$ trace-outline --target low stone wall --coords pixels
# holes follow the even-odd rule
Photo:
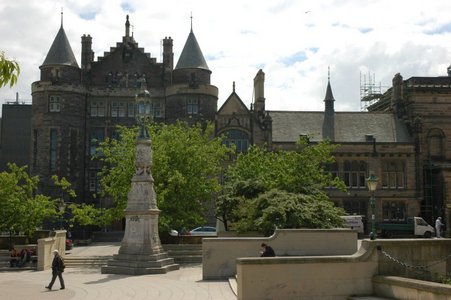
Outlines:
[[[428,277],[448,274],[451,267],[451,259],[448,255],[451,251],[451,240],[445,239],[401,239],[397,240],[363,240],[360,248],[354,255],[326,256],[310,256],[263,258],[237,258],[237,277],[238,299],[318,299],[343,300],[352,295],[370,295],[374,293],[373,286],[373,277],[377,275],[383,275],[409,277],[417,277],[412,281],[406,278],[403,284],[392,282],[390,286],[385,282],[381,283],[378,288],[394,293],[406,292],[410,295],[425,295],[434,289],[417,286],[412,282],[419,282],[418,278]],[[395,299],[449,299],[448,296],[441,298],[413,297],[400,298],[396,295]],[[424,281],[425,286],[435,286],[436,284]],[[328,247],[334,247],[333,240]],[[405,282],[411,282],[408,287]],[[378,295],[383,295],[377,290]]]
[[[351,295],[372,295],[372,278],[377,272],[377,263],[375,256],[367,260],[360,257],[348,257],[338,256],[336,257],[287,257],[265,258],[243,258],[237,260],[237,277],[238,299],[254,300],[265,299],[279,300],[284,299],[306,299],[313,300],[334,299],[345,300]]]
[[[263,237],[204,238],[202,247],[203,253],[202,263],[203,280],[222,279],[235,276],[236,272],[236,259],[242,257],[259,257],[261,249],[260,245],[264,242],[270,245],[275,251],[277,256],[334,255],[349,255],[357,252],[357,232],[349,229],[334,229],[330,230],[314,229],[280,229],[275,232],[273,236],[267,238]]]
[[[38,239],[38,248],[37,252],[38,256],[37,270],[40,271],[45,270],[51,268],[51,264],[53,259],[53,250],[58,250],[61,256],[65,257],[65,253],[66,231],[64,230],[55,231],[53,236],[46,238]]]
[[[391,276],[375,276],[372,281],[375,294],[379,296],[402,300],[417,299],[440,300],[451,299],[451,285],[437,283],[407,278]]]

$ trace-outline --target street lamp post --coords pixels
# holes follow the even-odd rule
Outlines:
[[[371,228],[370,239],[375,241],[376,237],[376,230],[375,209],[375,192],[377,188],[378,181],[377,177],[373,174],[371,174],[369,178],[367,180],[367,184],[368,188],[371,193],[370,203],[371,211]]]

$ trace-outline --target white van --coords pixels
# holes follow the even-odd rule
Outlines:
[[[350,215],[348,216],[341,216],[341,217],[344,221],[344,226],[345,228],[349,228],[355,230],[360,234],[363,234],[364,232],[364,227],[361,215]]]

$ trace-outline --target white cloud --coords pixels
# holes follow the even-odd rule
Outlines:
[[[435,76],[446,75],[446,68],[451,62],[451,23],[448,15],[451,10],[451,2],[444,0],[427,1],[413,0],[408,2],[385,0],[325,0],[321,1],[311,0],[302,1],[288,0],[238,0],[222,1],[200,0],[168,0],[159,2],[139,0],[43,0],[39,1],[18,0],[0,2],[0,34],[2,38],[1,50],[19,62],[22,70],[18,84],[11,89],[7,87],[0,89],[0,102],[14,98],[17,91],[22,99],[31,100],[31,83],[39,79],[39,69],[59,28],[61,6],[64,11],[64,26],[76,58],[80,64],[80,38],[84,33],[93,36],[93,48],[96,57],[101,56],[123,38],[125,17],[129,13],[135,40],[161,62],[161,40],[168,35],[174,39],[174,54],[177,61],[190,29],[190,15],[192,11],[194,32],[212,73],[212,83],[219,88],[219,106],[225,101],[232,91],[232,82],[236,81],[236,91],[245,103],[249,105],[252,99],[252,80],[260,67],[266,74],[265,94],[269,110],[322,110],[327,80],[327,68],[331,67],[331,81],[337,110],[360,110],[360,74],[375,76],[377,85],[390,86],[394,74],[399,72],[406,78],[413,76]]]

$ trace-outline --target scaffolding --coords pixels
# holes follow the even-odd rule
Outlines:
[[[375,74],[367,73],[369,74],[362,74],[360,71],[360,95],[361,111],[367,111],[368,107],[375,103],[381,98],[382,94],[382,87],[380,81],[377,86],[375,79]]]

